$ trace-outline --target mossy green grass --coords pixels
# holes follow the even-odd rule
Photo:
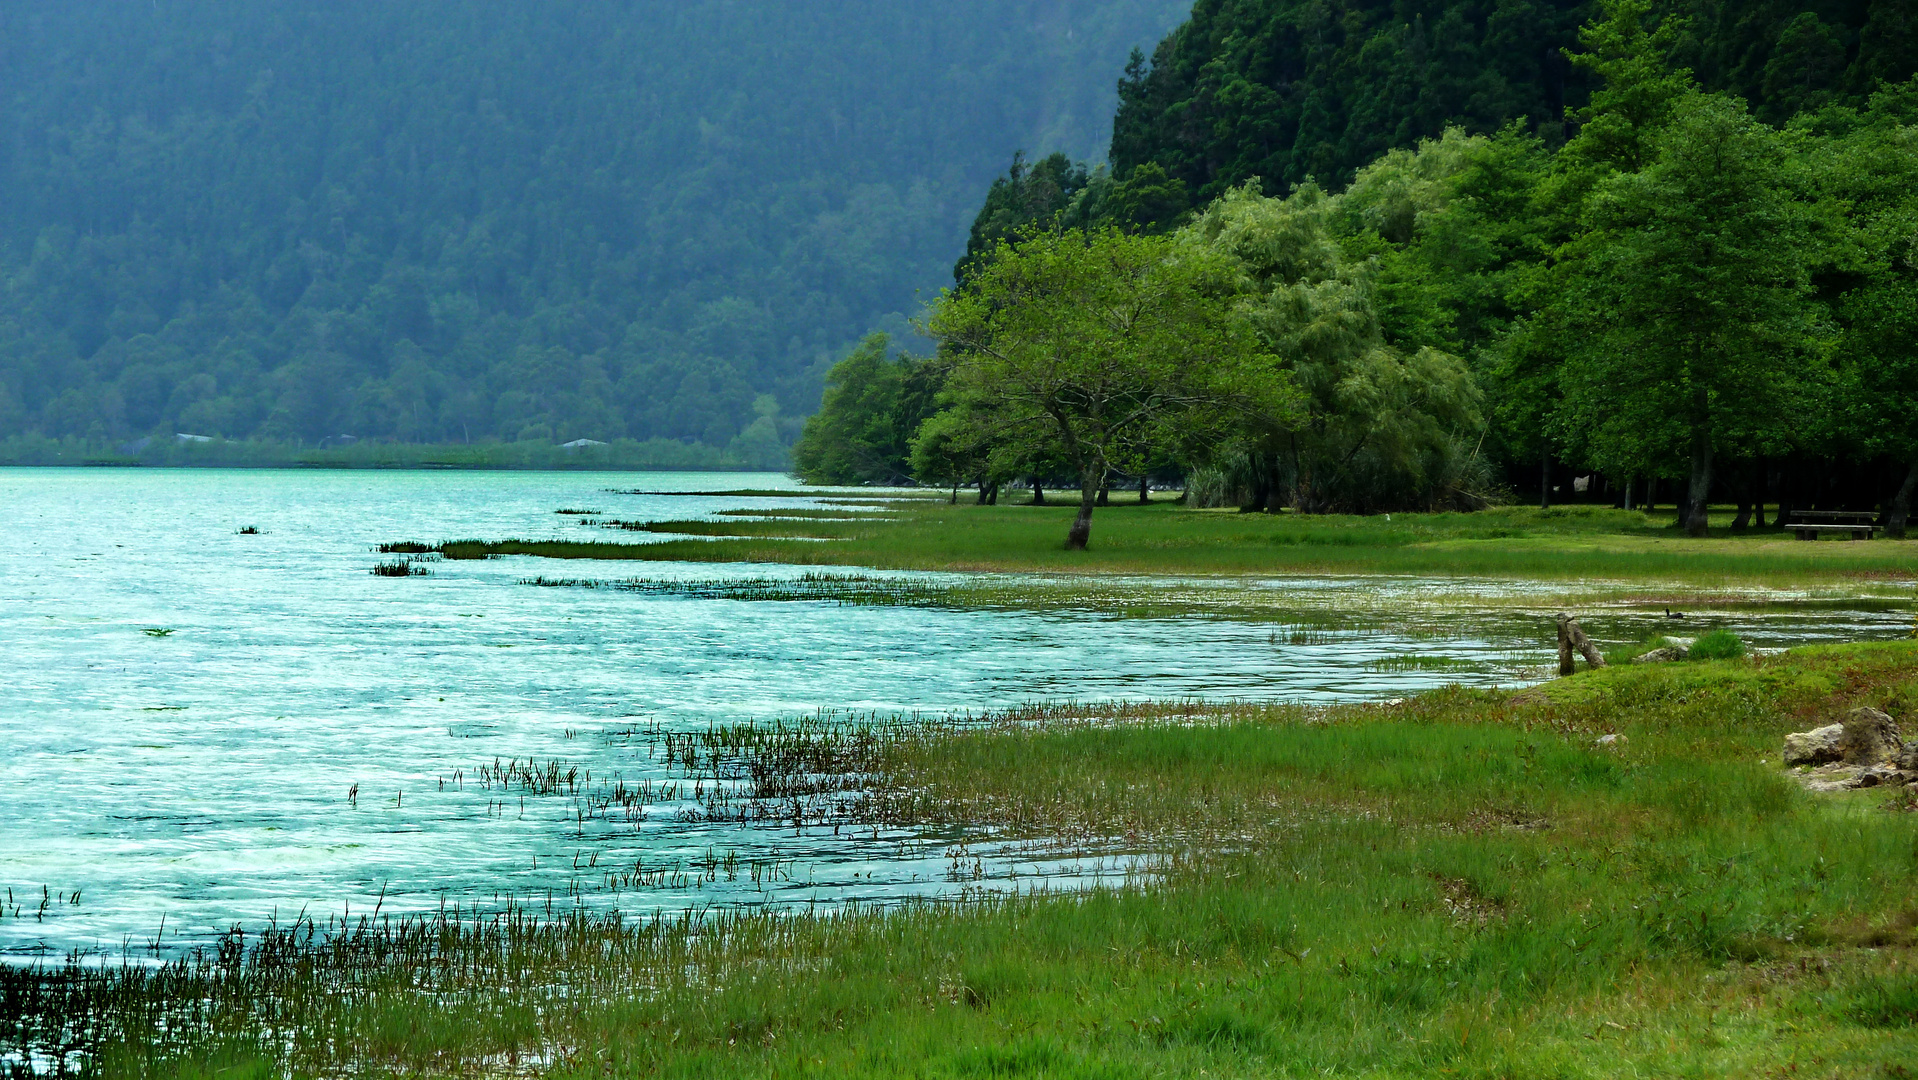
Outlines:
[[[812,762],[856,771],[872,795],[844,812],[892,821],[993,827],[1001,838],[1132,854],[1143,861],[1126,887],[827,912],[717,912],[639,923],[598,916],[450,917],[318,936],[243,937],[217,955],[167,968],[0,970],[0,1052],[58,1011],[63,1039],[90,1040],[106,1073],[131,1076],[990,1077],[1904,1077],[1918,1058],[1918,818],[1884,790],[1814,796],[1777,767],[1779,738],[1867,703],[1918,721],[1918,642],[1804,649],[1765,657],[1592,670],[1517,694],[1443,689],[1395,704],[1309,708],[1179,702],[1029,709],[970,723],[814,730]],[[698,766],[769,777],[796,735],[713,731]]]

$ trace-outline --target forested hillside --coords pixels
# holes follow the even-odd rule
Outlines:
[[[336,433],[420,442],[669,438],[771,453],[816,404],[827,359],[874,327],[898,327],[946,278],[986,183],[1021,146],[1099,156],[1109,129],[1115,76],[1130,48],[1159,39],[1186,11],[1179,0],[979,0],[958,6],[883,0],[549,0],[526,4],[437,0],[17,0],[0,7],[0,436],[26,431],[109,440],[176,431],[305,442]]]
[[[1156,166],[1199,206],[1254,175],[1281,186],[1312,178],[1339,185],[1384,152],[1439,135],[1447,124],[1487,134],[1516,119],[1552,144],[1565,139],[1565,108],[1585,103],[1592,80],[1569,63],[1563,51],[1576,45],[1576,29],[1598,10],[1593,0],[1197,0],[1188,22],[1127,70],[1110,150],[1113,175],[1125,180],[1141,165]],[[1909,0],[1679,0],[1659,7],[1689,22],[1672,60],[1693,70],[1704,87],[1745,96],[1772,122],[1827,103],[1860,104],[1878,83],[1910,78],[1918,48],[1918,16]]]

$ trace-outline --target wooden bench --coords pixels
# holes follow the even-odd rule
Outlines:
[[[1799,540],[1816,541],[1822,533],[1842,533],[1852,540],[1871,540],[1879,527],[1874,524],[1876,514],[1869,512],[1819,511],[1793,511],[1793,521],[1786,526]]]

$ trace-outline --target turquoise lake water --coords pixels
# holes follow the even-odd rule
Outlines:
[[[192,946],[238,923],[430,911],[446,903],[559,902],[650,912],[713,904],[807,904],[951,894],[961,888],[1067,887],[1124,873],[1124,853],[1064,855],[995,845],[992,837],[687,822],[667,804],[617,828],[579,820],[572,799],[507,797],[473,782],[478,768],[500,759],[553,761],[633,783],[668,779],[645,733],[840,712],[969,712],[1039,701],[1196,697],[1320,701],[1388,698],[1452,680],[1481,685],[1527,681],[1550,656],[1550,632],[1537,618],[1465,618],[1410,635],[1385,629],[1285,636],[1256,621],[703,599],[678,593],[530,587],[522,579],[579,567],[528,558],[434,564],[431,577],[390,579],[369,574],[382,540],[582,536],[583,528],[556,508],[591,508],[624,520],[668,519],[803,500],[613,494],[616,489],[683,491],[795,486],[772,475],[1,469],[0,655],[6,676],[0,731],[0,955],[17,959],[81,949],[115,954]],[[1741,627],[1757,643],[1903,635],[1908,615],[1821,610]],[[596,575],[696,580],[799,576],[801,568],[674,563],[594,566]],[[1372,600],[1447,588],[1443,581],[1270,580],[1246,585],[1281,596],[1365,588]],[[1378,660],[1433,648],[1434,635],[1468,671],[1380,671]],[[616,893],[604,886],[607,870],[680,868],[683,872]],[[764,872],[691,873],[694,862],[731,856]],[[982,857],[986,877],[953,873],[963,858]]]

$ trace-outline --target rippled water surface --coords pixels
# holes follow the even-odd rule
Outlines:
[[[373,545],[391,539],[581,537],[583,528],[556,508],[594,509],[630,522],[806,501],[615,494],[607,489],[698,490],[792,486],[770,475],[71,470],[1,470],[0,666],[0,885],[10,890],[0,922],[0,955],[175,945],[269,917],[413,912],[508,897],[658,911],[708,903],[826,903],[944,893],[959,888],[957,836],[682,823],[667,804],[616,830],[578,820],[572,800],[511,796],[472,782],[478,767],[500,759],[562,760],[602,778],[665,779],[647,733],[835,710],[949,712],[1067,699],[1214,697],[1324,700],[1390,697],[1443,682],[1522,682],[1548,657],[1549,629],[1512,614],[1433,620],[1416,634],[1383,630],[1278,633],[1270,622],[744,600],[522,585],[557,564],[524,558],[435,564],[430,578],[375,578]],[[1824,611],[1743,626],[1759,642],[1902,634],[1906,616]],[[1116,872],[1114,865],[999,850],[994,872],[1024,882],[1065,883]],[[1364,588],[1370,604],[1446,591],[1445,582],[1273,581],[1248,584],[1281,597]],[[621,564],[615,574],[694,580],[797,576],[796,567]],[[1381,660],[1439,648],[1463,666],[1443,673],[1391,670]],[[614,894],[607,876],[635,869],[677,871]],[[732,855],[732,869],[690,869]]]

